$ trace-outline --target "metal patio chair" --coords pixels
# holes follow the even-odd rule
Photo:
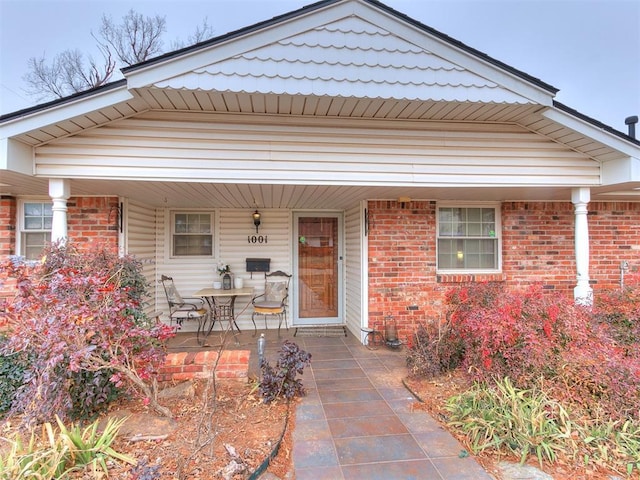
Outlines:
[[[182,297],[175,286],[173,278],[165,275],[161,275],[161,279],[169,308],[169,316],[171,324],[176,323],[176,329],[180,329],[185,320],[198,320],[197,340],[200,344],[200,336],[205,330],[210,313],[203,298],[195,297]]]
[[[253,310],[252,317],[252,321],[254,325],[254,337],[257,332],[257,328],[255,318],[258,315],[262,315],[265,322],[265,330],[267,327],[267,316],[277,317],[279,321],[278,326],[278,335],[280,335],[280,330],[283,320],[288,331],[288,327],[286,313],[289,286],[292,275],[286,273],[281,271],[276,271],[269,274],[265,274],[265,292],[257,296],[252,299]]]

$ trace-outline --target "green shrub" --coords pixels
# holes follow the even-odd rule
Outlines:
[[[43,423],[42,432],[39,438],[32,432],[29,442],[25,444],[19,434],[11,439],[2,439],[9,443],[9,449],[3,449],[0,458],[0,478],[8,480],[45,479],[57,479],[78,478],[71,473],[90,468],[93,478],[108,477],[107,460],[117,460],[135,465],[136,461],[131,457],[117,452],[111,446],[117,435],[120,428],[126,419],[110,420],[103,430],[98,430],[98,420],[83,429],[76,425],[67,428],[56,416],[58,427],[57,432],[49,422]]]
[[[25,378],[25,372],[28,368],[28,361],[23,353],[13,353],[15,354],[0,355],[0,415],[7,413],[11,408],[14,402],[18,389],[24,384]],[[0,343],[4,343],[5,340],[1,338]]]
[[[559,403],[548,398],[545,393],[537,389],[523,390],[515,388],[507,377],[496,382],[492,389],[481,383],[475,384],[469,391],[449,399],[446,407],[450,414],[450,425],[464,433],[469,440],[474,454],[489,449],[504,453],[512,453],[518,455],[523,464],[531,454],[536,456],[541,465],[546,460],[553,462],[565,448],[563,438],[570,437],[573,426],[566,411]]]
[[[581,462],[585,465],[594,465],[615,471],[623,475],[640,474],[640,422],[636,420],[618,420],[586,417],[581,411],[575,412],[553,399],[543,388],[521,389],[513,386],[509,378],[490,384],[478,382],[469,390],[448,400],[446,407],[449,413],[449,425],[466,436],[474,453],[491,450],[506,454],[511,453],[520,457],[521,462],[525,462],[530,456],[535,456],[541,464],[545,462],[554,463],[560,459],[574,463]]]

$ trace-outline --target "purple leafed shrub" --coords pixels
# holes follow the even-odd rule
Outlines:
[[[143,303],[147,290],[140,264],[130,257],[118,257],[114,252],[101,248],[80,253],[72,244],[51,246],[46,252],[41,263],[6,262],[0,266],[0,275],[15,278],[18,293],[5,307],[1,314],[10,334],[2,347],[0,355],[28,354],[30,364],[25,368],[24,382],[17,392],[10,411],[23,413],[26,422],[51,420],[56,413],[64,419],[88,415],[107,405],[114,399],[120,389],[135,390],[147,397],[151,396],[150,381],[165,357],[164,342],[173,332],[170,328],[146,317],[143,310]]]

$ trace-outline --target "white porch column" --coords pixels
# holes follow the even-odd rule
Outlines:
[[[590,189],[586,187],[572,189],[572,200],[575,210],[575,255],[577,275],[577,284],[574,290],[574,298],[577,304],[591,306],[593,299],[593,291],[589,284],[589,238],[587,213],[587,206],[590,200]]]
[[[68,179],[49,179],[49,194],[53,202],[52,209],[52,225],[51,242],[61,241],[65,242],[67,238],[67,201],[70,197],[70,183]]]

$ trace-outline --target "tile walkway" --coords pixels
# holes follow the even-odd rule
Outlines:
[[[375,351],[367,350],[353,336],[332,338],[316,337],[296,337],[295,342],[312,354],[312,366],[306,369],[302,379],[308,394],[298,406],[293,437],[293,456],[296,480],[349,480],[353,479],[382,480],[399,479],[472,480],[493,479],[472,457],[458,457],[463,447],[426,412],[412,410],[411,405],[416,401],[400,382],[406,374],[405,353],[382,348]]]
[[[267,330],[267,360],[275,365],[281,343],[288,338],[312,354],[312,365],[305,369],[302,381],[308,393],[297,407],[293,441],[293,457],[296,480],[396,480],[409,479],[432,480],[494,480],[472,457],[458,457],[463,447],[426,412],[411,410],[415,400],[401,382],[406,375],[405,352],[381,348],[375,351],[368,350],[354,336],[322,337],[307,336],[301,333],[293,338],[294,328],[283,332],[279,339],[275,330]],[[255,338],[251,329],[236,336],[225,348],[251,350],[249,370],[251,374],[258,374]],[[195,335],[180,334],[170,342],[170,350],[181,351],[186,348],[203,349],[195,344]],[[209,348],[219,348],[220,339],[215,332],[208,338]]]

